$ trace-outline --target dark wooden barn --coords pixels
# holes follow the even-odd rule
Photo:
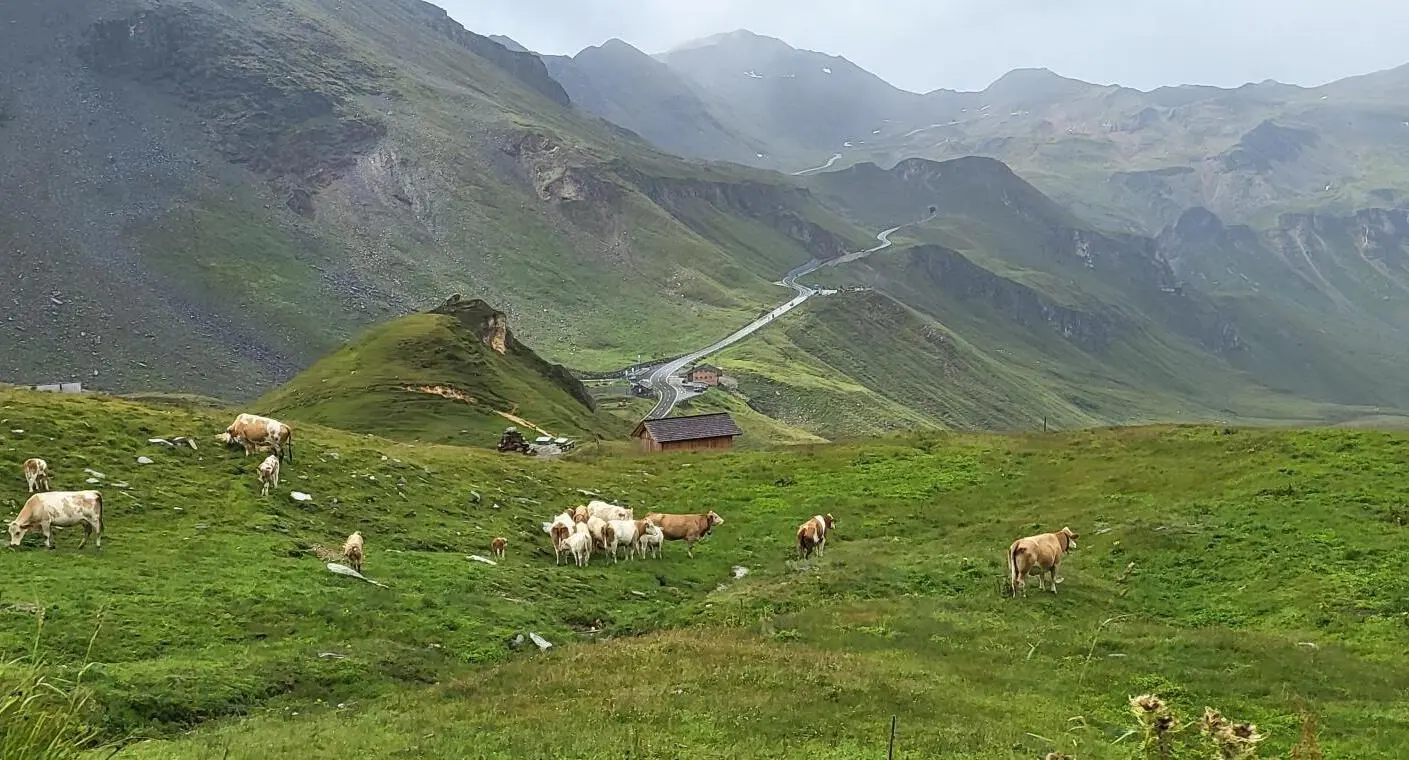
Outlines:
[[[632,435],[640,441],[642,450],[648,452],[706,450],[726,450],[732,447],[733,438],[743,433],[727,412],[646,420],[638,424]]]

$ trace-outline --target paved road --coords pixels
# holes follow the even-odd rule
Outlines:
[[[906,225],[901,225],[881,232],[876,236],[880,243],[873,248],[848,254],[829,261],[814,259],[787,273],[779,284],[793,289],[796,293],[793,298],[723,339],[705,348],[654,367],[640,382],[657,394],[659,401],[646,418],[655,419],[667,416],[682,398],[691,394],[680,385],[681,379],[674,376],[686,366],[742,340],[817,294],[818,290],[799,283],[798,279],[824,266],[832,266],[856,260],[891,246],[890,236]]]
[[[819,166],[794,172],[791,174],[794,176],[801,176],[815,172],[822,171],[831,167],[844,156],[840,153],[836,153],[824,164]]]

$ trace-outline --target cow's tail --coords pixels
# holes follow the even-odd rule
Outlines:
[[[1017,596],[1018,576],[1017,556],[1024,550],[1022,546],[1019,542],[1015,542],[1010,548],[1008,559],[1010,582],[1014,596]]]
[[[292,429],[287,429],[288,436],[285,448],[287,452],[287,460],[289,463],[293,463],[293,450],[294,446]]]
[[[103,504],[103,497],[100,491],[98,492],[96,502],[97,506],[98,530],[100,536],[104,529]]]

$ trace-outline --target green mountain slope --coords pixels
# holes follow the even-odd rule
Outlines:
[[[7,32],[16,43],[0,47],[0,65],[31,85],[4,94],[0,124],[0,178],[12,198],[0,210],[0,263],[17,273],[15,304],[28,318],[0,323],[0,373],[24,383],[78,378],[117,391],[160,388],[242,398],[256,396],[367,326],[429,307],[447,291],[485,298],[506,311],[522,335],[550,358],[593,370],[625,365],[640,355],[669,355],[712,340],[717,323],[735,324],[778,298],[778,274],[864,233],[827,227],[813,200],[774,174],[687,164],[574,107],[540,60],[463,29],[436,7],[416,0],[283,0],[254,4],[229,0],[79,0],[56,15],[40,0],[22,0],[8,9]],[[693,210],[685,221],[641,190],[646,186]],[[708,197],[689,198],[693,180],[707,182]],[[725,189],[746,184],[747,206]]]
[[[213,435],[230,413],[147,407],[122,400],[1,390],[0,469],[14,473],[27,455],[48,458],[60,488],[82,485],[86,467],[105,473],[105,546],[78,552],[76,529],[58,529],[53,553],[31,535],[0,576],[0,645],[15,655],[31,651],[41,611],[40,649],[55,679],[93,662],[82,679],[101,707],[90,719],[108,736],[141,736],[120,754],[140,758],[339,758],[413,752],[428,757],[673,757],[686,742],[700,756],[841,758],[884,753],[888,715],[897,714],[904,754],[1039,757],[1058,749],[1101,760],[1128,760],[1129,695],[1159,692],[1194,720],[1205,704],[1262,727],[1267,755],[1288,756],[1304,708],[1316,712],[1326,756],[1394,759],[1409,738],[1402,626],[1409,562],[1402,549],[1404,487],[1394,477],[1406,438],[1368,431],[1264,431],[1192,427],[1091,431],[1049,436],[940,435],[712,456],[598,457],[549,463],[461,447],[403,444],[306,425],[281,489],[260,500],[251,458],[218,449],[169,449],[145,443],[154,434]],[[556,568],[539,523],[561,507],[585,501],[581,488],[642,508],[715,509],[727,519],[690,557],[675,543],[657,560]],[[1061,593],[1002,594],[1003,552],[1013,538],[1064,525],[1081,532],[1080,546],[1063,562]],[[310,548],[333,545],[355,528],[367,537],[366,573],[386,589],[329,573]],[[792,560],[796,524],[821,511],[838,517],[823,559]],[[603,705],[615,729],[586,732],[564,720],[587,703]],[[498,534],[511,541],[503,565],[470,562]],[[514,642],[530,631],[555,644],[548,654]],[[24,497],[19,478],[3,479],[0,500]],[[1299,557],[1268,575],[1268,557]],[[290,500],[290,487],[313,495],[311,504]]]
[[[597,412],[588,392],[564,367],[547,363],[516,339],[505,323],[505,316],[482,301],[453,299],[429,312],[400,318],[375,328],[317,363],[259,401],[258,407],[289,421],[306,421],[350,431],[379,434],[384,437],[493,446],[502,430],[519,418],[547,434],[577,438],[625,437],[625,424]],[[524,429],[525,436],[534,437],[534,429]]]

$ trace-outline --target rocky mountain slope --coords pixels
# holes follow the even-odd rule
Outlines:
[[[257,396],[369,324],[431,306],[448,291],[483,297],[504,309],[524,336],[554,359],[597,370],[698,345],[777,298],[777,273],[867,235],[831,221],[805,193],[773,175],[688,165],[573,107],[540,60],[464,29],[436,7],[418,0],[284,0],[255,4],[229,0],[79,0],[58,11],[38,0],[8,4],[0,64],[11,75],[0,101],[0,181],[9,191],[0,213],[0,259],[14,286],[10,317],[0,322],[0,372],[6,380],[37,382],[78,378],[107,389],[184,389],[233,398]],[[684,219],[653,201],[643,186],[690,210]]]

